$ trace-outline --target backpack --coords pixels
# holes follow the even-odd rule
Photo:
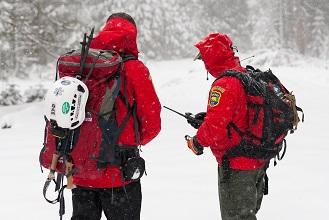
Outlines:
[[[251,66],[246,66],[247,73],[243,73],[235,70],[229,70],[221,75],[217,79],[224,77],[236,77],[243,85],[246,95],[248,118],[248,128],[244,133],[232,122],[227,126],[229,139],[232,136],[231,129],[233,129],[241,136],[241,140],[238,145],[227,150],[222,157],[222,164],[224,172],[223,182],[229,180],[229,157],[237,157],[241,156],[254,159],[260,159],[268,161],[264,168],[267,169],[271,159],[274,159],[274,165],[276,165],[276,158],[281,161],[286,151],[286,142],[285,138],[289,132],[292,133],[295,131],[300,120],[297,111],[303,112],[301,108],[297,107],[295,96],[285,88],[278,78],[273,74],[271,70],[263,71],[255,69]],[[265,179],[265,186],[264,194],[268,194],[268,179],[266,174]],[[304,113],[301,120],[304,121]]]
[[[120,74],[125,74],[124,69],[124,63],[130,60],[137,60],[137,58],[118,53],[112,50],[103,50],[89,49],[90,43],[93,38],[93,29],[88,37],[88,41],[85,33],[81,49],[70,51],[60,56],[57,62],[56,75],[56,80],[58,75],[60,79],[67,77],[73,77],[86,84],[89,91],[89,97],[86,105],[84,122],[80,126],[73,129],[69,128],[61,128],[58,124],[46,117],[45,136],[44,145],[40,153],[39,159],[41,166],[51,170],[44,186],[43,193],[46,200],[51,203],[61,202],[63,198],[63,188],[74,188],[72,174],[85,176],[92,175],[96,177],[102,176],[106,167],[110,165],[116,166],[127,167],[126,162],[131,158],[138,158],[143,169],[143,160],[139,155],[139,145],[138,126],[135,103],[130,105],[124,94],[120,92],[121,85],[125,86],[125,82],[122,82]],[[119,146],[116,142],[128,121],[131,117],[133,118],[135,134],[136,146]],[[127,114],[119,127],[116,118],[115,100],[119,97],[127,109]],[[54,178],[55,172],[58,172],[55,191],[59,191],[58,198],[52,201],[46,198],[46,192],[51,182]],[[88,143],[98,143],[89,149],[83,148]],[[137,180],[145,173],[138,167],[140,175],[133,180]],[[63,179],[64,173],[67,178],[67,185],[63,187]],[[71,161],[74,156],[84,159],[76,161]],[[76,102],[73,100],[71,104],[71,111],[74,106],[76,107]],[[62,204],[59,212],[64,215],[64,210],[61,210]],[[123,178],[130,175],[122,173]],[[49,108],[44,111],[54,111]],[[132,168],[128,166],[130,173]],[[76,113],[70,112],[73,116]]]

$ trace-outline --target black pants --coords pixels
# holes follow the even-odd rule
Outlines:
[[[103,210],[105,215],[108,220],[140,220],[141,203],[142,197],[140,180],[129,184],[125,186],[129,201],[128,200],[123,187],[119,187],[111,188],[101,189],[78,187],[72,190],[73,214],[71,220],[100,220]]]

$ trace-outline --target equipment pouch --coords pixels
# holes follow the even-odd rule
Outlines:
[[[145,172],[145,160],[141,157],[132,157],[134,158],[129,158],[122,167],[123,175],[124,179],[127,181],[137,181],[142,177]]]

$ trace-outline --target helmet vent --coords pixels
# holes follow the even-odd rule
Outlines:
[[[73,117],[75,113],[76,105],[76,100],[77,96],[78,95],[74,94],[74,98],[72,99],[71,110],[70,114],[71,118],[71,121],[73,121]]]
[[[84,93],[85,91],[85,89],[80,85],[78,85],[77,88],[78,91]]]
[[[72,127],[76,126],[79,122],[80,121],[77,121],[71,124]]]

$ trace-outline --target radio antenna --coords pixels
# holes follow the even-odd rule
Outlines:
[[[241,62],[248,59],[255,57],[255,55],[251,55],[253,56],[250,56],[239,61]]]

